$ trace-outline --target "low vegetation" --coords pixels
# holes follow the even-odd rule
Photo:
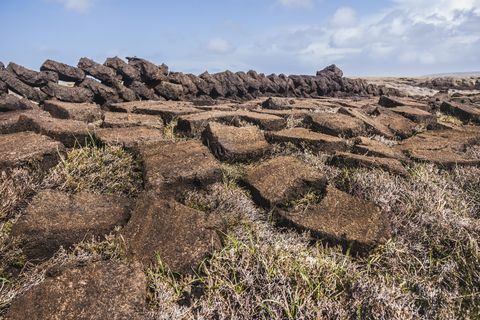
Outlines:
[[[480,168],[460,167],[447,171],[426,164],[411,166],[409,177],[403,178],[377,170],[362,169],[352,170],[339,169],[326,165],[327,156],[303,152],[294,147],[278,150],[276,154],[294,154],[327,175],[330,183],[349,193],[374,202],[390,215],[394,237],[365,256],[354,256],[338,247],[325,246],[321,241],[313,241],[309,234],[278,228],[269,213],[254,205],[249,194],[236,183],[246,166],[225,165],[223,182],[212,185],[207,190],[186,192],[182,200],[186,205],[222,218],[219,230],[223,236],[223,248],[204,261],[194,275],[173,274],[158,256],[158,264],[147,268],[149,315],[152,319],[221,319],[225,318],[248,319],[476,319],[480,313]],[[2,174],[0,182],[1,211],[0,242],[0,310],[4,310],[13,298],[43,280],[49,271],[102,259],[124,259],[122,247],[112,234],[103,242],[88,240],[67,251],[61,249],[55,257],[40,265],[23,265],[14,272],[15,263],[22,264],[20,251],[8,238],[8,230],[15,219],[16,211],[35,189],[48,187],[73,192],[84,191],[134,195],[142,188],[139,168],[134,158],[120,148],[89,146],[71,150],[58,166],[52,169],[40,186],[33,176],[20,171]],[[293,206],[304,207],[317,200],[318,194],[310,193]]]
[[[400,178],[378,170],[338,170],[325,165],[324,158],[304,153],[304,158],[328,175],[331,183],[348,192],[374,202],[390,215],[395,235],[385,244],[378,247],[365,256],[352,256],[338,247],[326,247],[320,242],[312,242],[309,235],[273,228],[268,214],[255,207],[246,193],[239,188],[230,188],[231,184],[217,185],[204,194],[189,197],[190,204],[209,212],[229,216],[234,211],[237,223],[225,232],[224,248],[202,264],[196,276],[172,275],[165,267],[148,271],[158,281],[152,286],[154,306],[158,311],[155,317],[215,318],[350,319],[474,319],[480,314],[480,219],[479,212],[480,168],[457,168],[451,171],[441,170],[432,165],[417,165],[411,168],[409,178]],[[159,284],[158,278],[168,279]]]
[[[86,191],[103,194],[135,195],[141,188],[142,184],[141,171],[139,165],[133,156],[120,147],[114,146],[97,147],[93,142],[84,147],[71,149],[56,167],[52,169],[44,181],[44,188],[53,188],[64,191],[71,192],[77,192]]]

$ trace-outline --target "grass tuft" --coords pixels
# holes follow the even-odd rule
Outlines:
[[[71,149],[57,166],[52,169],[44,181],[44,187],[53,188],[64,191],[71,192],[76,192],[87,191],[100,194],[115,194],[133,196],[141,190],[142,182],[140,166],[133,156],[120,147],[114,146],[109,146],[99,147],[91,144],[84,147]]]

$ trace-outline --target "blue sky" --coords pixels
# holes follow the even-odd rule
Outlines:
[[[86,56],[102,63],[107,56],[124,56],[134,55],[169,65],[171,70],[198,73],[205,71],[215,72],[227,69],[234,71],[253,69],[265,73],[311,74],[329,64],[336,63],[348,75],[417,75],[480,70],[480,0],[388,0],[384,1],[274,0],[167,0],[160,1],[93,0],[0,0],[0,26],[3,31],[0,47],[0,61],[7,63],[13,61],[38,70],[44,59],[51,58],[75,65],[80,57]]]

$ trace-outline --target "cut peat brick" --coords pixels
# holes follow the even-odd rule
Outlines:
[[[301,110],[297,109],[287,110],[281,110],[261,109],[253,109],[252,111],[257,113],[273,115],[281,117],[287,119],[291,118],[302,122],[303,123],[309,114],[312,114],[306,110]]]
[[[23,98],[19,98],[16,96],[9,94],[5,94],[7,95],[0,96],[0,112],[5,112],[25,110],[39,110],[39,107],[34,103],[28,100]]]
[[[408,161],[408,157],[407,157],[397,148],[388,147],[388,146],[378,141],[365,137],[359,137],[354,140],[355,145],[352,148],[352,152],[358,154],[368,156],[389,158],[393,158],[402,161]]]
[[[47,170],[57,164],[60,159],[60,156],[65,150],[64,146],[59,142],[53,140],[45,136],[30,132],[21,132],[12,134],[0,135],[0,170],[3,169],[28,165],[38,166],[42,170]]]
[[[354,137],[363,134],[365,131],[365,126],[363,121],[347,115],[336,113],[331,113],[322,112],[318,113],[315,113],[309,116],[307,121],[311,124],[312,130],[322,133],[335,136],[343,136],[347,138]]]
[[[235,124],[239,122],[239,120],[248,122],[258,126],[265,130],[280,130],[286,126],[286,120],[280,117],[273,115],[239,110],[241,111],[211,111],[179,117],[178,121],[177,130],[182,133],[189,136],[199,136],[210,122],[220,122],[228,124]]]
[[[111,145],[123,147],[129,149],[134,149],[144,144],[152,143],[164,140],[163,134],[160,130],[139,126],[134,127],[120,128],[106,128],[96,129],[94,134],[96,139],[103,144],[107,145]]]
[[[465,123],[472,122],[480,124],[480,108],[471,105],[463,104],[452,102],[443,102],[440,108],[442,112],[457,117]]]
[[[373,113],[375,117],[375,121],[386,127],[396,136],[402,139],[408,138],[415,134],[417,129],[417,124],[409,119],[404,117],[403,116],[388,109],[379,107]]]
[[[359,167],[364,168],[374,168],[381,169],[388,172],[402,176],[407,176],[408,172],[399,160],[391,158],[375,157],[371,157],[357,154],[353,154],[344,152],[337,152],[331,160],[331,164],[342,167],[351,168]]]
[[[143,171],[146,190],[157,190],[165,191],[165,189],[174,194],[176,189],[171,186],[177,186],[181,188],[193,186],[202,186],[222,180],[222,171],[219,163],[211,153],[210,150],[199,141],[193,140],[174,142],[166,141],[150,144],[140,148],[140,155],[143,162]]]
[[[436,118],[434,115],[429,112],[416,108],[408,106],[398,106],[400,107],[391,108],[390,110],[403,116],[417,123],[426,125],[426,126],[435,124],[436,122]]]
[[[55,100],[48,100],[44,102],[44,109],[50,113],[53,117],[63,119],[68,119],[81,121],[88,122],[95,122],[101,120],[102,116],[102,112],[100,107],[98,105],[89,103],[73,103],[63,102]]]
[[[55,83],[49,82],[46,87],[42,87],[42,91],[46,93],[49,96],[65,102],[80,103],[85,103],[85,102],[89,103],[93,102],[94,94],[91,90],[83,87],[71,87],[62,85]]]
[[[21,129],[25,131],[33,131],[50,137],[55,140],[62,142],[67,148],[71,148],[77,145],[83,145],[91,141],[91,134],[87,124],[85,122],[73,120],[60,119],[42,116],[24,115],[19,116],[18,124]]]
[[[383,243],[389,239],[391,235],[391,230],[388,217],[377,206],[372,203],[350,195],[331,186],[327,186],[324,197],[317,203],[311,205],[301,212],[290,212],[279,210],[278,215],[281,222],[289,226],[293,226],[301,231],[310,231],[313,236],[333,242],[342,244],[346,248],[350,248],[356,251],[360,251],[367,250],[378,244]]]
[[[319,151],[323,152],[332,153],[336,151],[343,151],[347,150],[347,144],[345,140],[338,137],[316,132],[303,128],[292,128],[274,132],[267,132],[267,139],[273,143],[291,143],[300,147],[305,147],[315,151]]]
[[[300,197],[304,194],[312,189],[322,191],[326,185],[326,178],[317,170],[300,160],[292,156],[280,156],[264,162],[248,170],[246,176],[242,182],[251,192],[256,203],[264,207],[270,207],[281,206]]]
[[[24,110],[18,111],[0,112],[0,134],[5,134],[18,132],[23,131],[27,131],[27,129],[22,127],[19,122],[21,115],[32,116],[43,116],[48,117],[50,116],[47,112],[39,110]]]
[[[150,128],[155,129],[163,130],[164,126],[162,118],[159,116],[139,114],[128,113],[118,112],[105,112],[103,118],[103,122],[102,126],[108,128],[117,128],[132,127],[141,126]]]
[[[431,107],[426,103],[419,102],[414,100],[398,98],[399,97],[393,97],[381,96],[379,100],[378,104],[386,108],[393,108],[401,106],[407,106],[420,109],[426,111],[431,111]]]
[[[470,146],[480,144],[480,130],[476,127],[466,127],[466,129],[460,130],[439,130],[423,132],[401,142],[398,148],[406,154],[413,160],[421,162],[427,162],[434,163],[440,166],[448,168],[452,168],[458,165],[475,166],[480,164],[480,159],[475,159],[467,158],[465,154],[465,149]]]
[[[394,135],[390,129],[385,125],[381,123],[375,119],[364,113],[356,109],[343,107],[339,109],[339,113],[352,116],[364,122],[367,128],[367,131],[389,138],[394,138]]]
[[[36,319],[62,319],[66,320],[81,319],[143,319],[145,312],[146,289],[147,283],[145,274],[139,265],[129,265],[116,261],[100,261],[86,266],[67,269],[37,285],[15,298],[7,312],[6,319],[11,320]]]
[[[115,103],[110,106],[110,111],[122,112],[126,112],[161,116],[163,120],[167,123],[178,117],[183,115],[202,112],[202,110],[194,108],[192,104],[188,102],[166,101],[132,101],[134,102]]]
[[[122,232],[127,248],[127,254],[145,265],[149,265],[157,262],[157,254],[161,259],[172,271],[182,273],[192,273],[201,262],[214,250],[221,247],[220,239],[215,230],[212,229],[205,213],[185,206],[173,200],[165,200],[154,194],[144,194],[140,198],[129,222]]]
[[[257,159],[269,151],[271,147],[265,139],[263,132],[255,126],[235,127],[212,122],[207,127],[203,133],[203,139],[214,155],[221,160],[228,161],[249,161]]]
[[[123,226],[129,219],[129,201],[121,197],[106,195],[98,195],[90,193],[83,193],[71,194],[58,191],[45,190],[37,194],[27,208],[25,214],[13,225],[11,236],[21,240],[23,252],[29,261],[37,262],[50,258],[61,247],[66,249],[88,237],[94,236],[98,238],[110,233],[117,226]]]

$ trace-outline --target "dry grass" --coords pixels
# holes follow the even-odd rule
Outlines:
[[[45,279],[47,273],[56,268],[62,268],[104,259],[118,259],[123,257],[122,249],[114,239],[113,235],[108,236],[106,241],[100,242],[94,240],[82,242],[69,251],[61,250],[51,259],[39,265],[32,265],[25,262],[21,249],[9,236],[11,227],[22,212],[32,194],[43,188],[52,188],[71,192],[88,191],[96,193],[104,193],[130,195],[135,195],[142,187],[141,173],[138,164],[132,156],[120,148],[107,146],[100,148],[92,144],[85,147],[72,149],[60,163],[50,171],[42,182],[43,175],[33,169],[17,169],[7,172],[2,172],[0,179],[0,317],[14,298]]]
[[[141,188],[142,184],[140,167],[133,156],[120,147],[114,146],[109,146],[99,147],[91,144],[87,146],[70,150],[58,165],[52,169],[44,181],[44,188],[53,188],[64,191],[73,192],[87,191],[100,194],[135,195]]]
[[[440,170],[432,165],[420,165],[413,167],[409,178],[402,178],[376,170],[340,170],[326,166],[323,157],[304,153],[303,158],[326,174],[332,183],[354,195],[373,201],[390,215],[394,234],[391,240],[380,246],[364,257],[352,257],[335,247],[325,247],[320,243],[313,244],[308,235],[278,229],[269,222],[269,214],[258,209],[241,189],[217,185],[206,193],[189,200],[201,201],[208,212],[220,215],[236,212],[237,223],[226,232],[223,249],[204,262],[195,276],[171,275],[165,267],[153,271],[157,280],[153,287],[155,303],[152,312],[152,318],[163,318],[180,316],[184,318],[295,319],[476,319],[480,313],[480,195],[480,168],[458,168],[450,172]]]
[[[437,122],[441,124],[459,126],[460,126],[464,123],[461,120],[454,116],[445,114],[441,112],[437,112],[436,117],[437,115]]]
[[[178,120],[176,119],[174,119],[164,126],[163,133],[165,139],[169,140],[174,141],[178,139],[177,135],[175,131],[177,126]]]
[[[17,243],[12,241],[9,237],[11,229],[19,214],[25,206],[30,196],[36,191],[42,175],[32,168],[24,169],[19,168],[7,171],[1,172],[0,177],[0,311],[4,305],[4,299],[9,299],[9,295],[4,293],[10,285],[11,282],[9,268],[21,268],[24,264],[24,258],[20,249]]]
[[[287,145],[277,147],[275,154],[289,154],[299,157],[325,174],[330,182],[346,192],[374,202],[391,217],[393,237],[364,256],[351,256],[339,247],[329,247],[305,234],[278,228],[271,220],[272,215],[254,205],[248,193],[236,184],[248,165],[224,165],[224,181],[204,190],[187,192],[181,199],[188,205],[220,218],[224,246],[201,264],[195,275],[174,275],[159,257],[157,265],[147,269],[149,314],[152,319],[440,319],[478,319],[480,310],[480,168],[468,167],[445,171],[424,163],[410,168],[410,177],[403,178],[377,170],[360,169],[354,170],[340,169],[326,165],[328,157]],[[0,316],[13,298],[42,281],[50,271],[102,259],[124,259],[123,251],[112,235],[104,242],[83,242],[70,251],[60,250],[54,258],[38,266],[25,265],[18,276],[6,273],[5,262],[22,264],[20,250],[7,241],[8,231],[16,215],[15,210],[34,187],[28,176],[20,172],[6,179],[3,175],[0,186],[4,192],[2,208],[6,214],[0,234],[0,250],[2,265],[0,277]],[[46,185],[73,192],[83,190],[97,192],[129,194],[139,189],[136,163],[133,158],[122,150],[110,147],[100,148],[90,147],[75,149],[50,173]],[[306,206],[318,200],[318,195],[307,193],[294,206]],[[478,149],[468,150],[474,158]]]
[[[3,219],[13,215],[14,211],[18,208],[27,197],[32,194],[37,187],[41,176],[33,170],[25,169],[20,169],[0,172],[0,219]]]
[[[106,240],[100,242],[93,239],[84,241],[78,244],[72,249],[68,251],[61,248],[52,258],[38,265],[32,265],[30,264],[23,266],[19,274],[14,277],[10,278],[0,275],[0,319],[13,299],[35,286],[41,283],[46,279],[47,275],[55,274],[67,268],[75,267],[102,260],[118,260],[125,259],[125,255],[122,247],[115,240],[114,234],[106,236]]]

